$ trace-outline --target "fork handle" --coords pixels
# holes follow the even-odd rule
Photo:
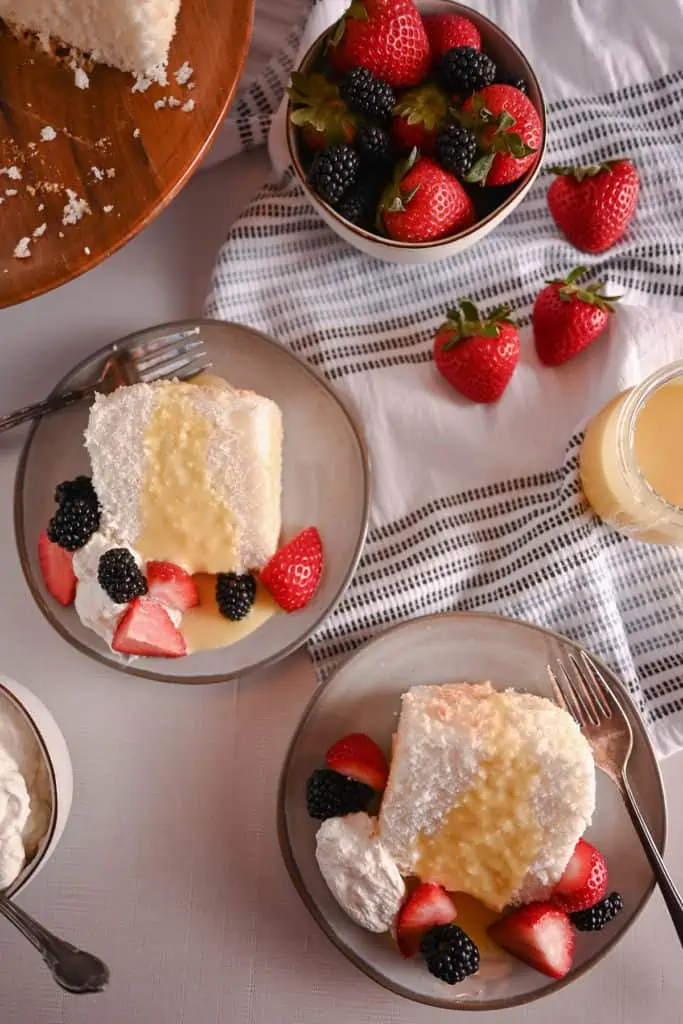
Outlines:
[[[624,799],[626,806],[658,884],[680,941],[683,946],[683,901],[670,875],[658,850],[648,826],[642,815],[625,774],[623,774],[622,779]]]
[[[89,386],[71,390],[56,395],[50,396],[38,402],[28,405],[0,418],[0,434],[27,421],[40,418],[49,413],[56,411],[79,401],[93,393],[94,387]]]

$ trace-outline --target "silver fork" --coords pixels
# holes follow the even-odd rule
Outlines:
[[[659,886],[682,945],[683,941],[683,901],[663,861],[629,784],[627,769],[633,746],[633,736],[630,723],[619,701],[599,668],[586,652],[582,651],[578,659],[573,653],[568,653],[569,671],[563,660],[558,659],[555,667],[548,665],[547,669],[558,703],[572,715],[590,744],[596,765],[614,781],[623,799]]]
[[[176,378],[184,380],[209,368],[210,362],[204,350],[204,345],[197,326],[115,352],[105,362],[97,378],[84,386],[49,396],[41,401],[22,408],[0,418],[0,433],[27,421],[38,418],[90,397],[97,392],[108,394],[120,386],[142,382],[147,383],[162,379]]]

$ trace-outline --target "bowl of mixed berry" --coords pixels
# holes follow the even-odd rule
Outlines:
[[[513,41],[489,19],[458,3],[444,0],[354,0],[343,16],[315,41],[292,76],[287,114],[287,140],[292,164],[311,204],[343,239],[371,256],[398,263],[422,263],[444,258],[469,247],[498,225],[524,198],[539,171],[546,140],[546,121],[542,91],[530,64]]]

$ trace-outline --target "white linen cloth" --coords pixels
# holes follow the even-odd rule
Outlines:
[[[549,174],[542,174],[524,203],[486,240],[464,254],[426,267],[399,267],[374,260],[347,246],[314,214],[286,162],[282,97],[294,60],[346,6],[343,0],[318,0],[301,35],[294,33],[259,80],[244,90],[232,114],[233,141],[244,148],[263,142],[274,112],[269,148],[278,175],[246,209],[219,254],[207,303],[208,315],[245,322],[271,333],[328,376],[363,424],[373,461],[373,501],[369,536],[361,565],[344,598],[309,645],[321,677],[343,655],[391,622],[429,612],[478,609],[511,615],[565,632],[614,665],[634,693],[661,756],[683,746],[682,551],[634,543],[597,521],[582,498],[576,470],[582,432],[587,420],[612,396],[683,353],[683,286],[679,266],[683,250],[683,70],[683,1],[659,0],[644,12],[638,0],[549,3],[545,0],[471,0],[520,44],[540,78],[548,102],[549,138],[547,165],[632,155],[641,174],[642,190],[637,213],[623,240],[601,257],[583,257],[558,233],[546,207]],[[521,362],[504,397],[494,407],[475,406],[460,398],[437,374],[431,356],[433,334],[450,306],[460,297],[472,297],[484,306],[511,303],[523,328]],[[533,299],[547,278],[561,276],[583,261],[626,298],[607,335],[566,366],[550,370],[538,364],[528,326]]]

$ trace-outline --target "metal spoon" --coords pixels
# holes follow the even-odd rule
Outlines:
[[[31,916],[8,899],[4,894],[0,893],[0,913],[10,921],[31,943],[41,954],[57,983],[64,989],[72,993],[93,993],[102,991],[109,981],[110,973],[106,964],[96,956],[81,950],[54,935],[36,921]]]

